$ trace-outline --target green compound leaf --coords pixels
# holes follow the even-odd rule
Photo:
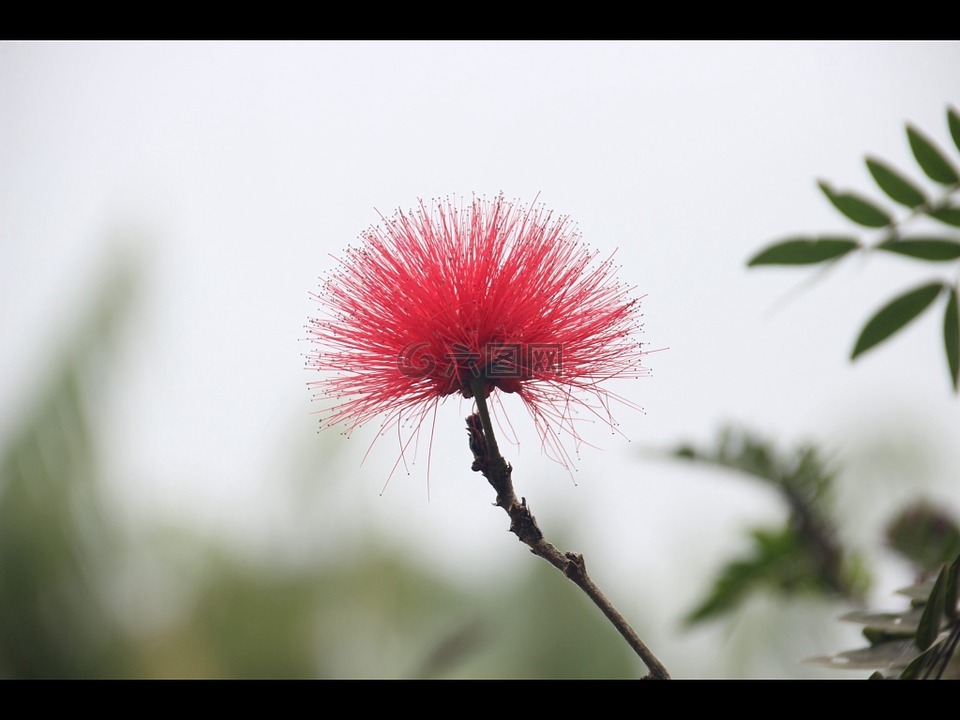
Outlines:
[[[760,265],[797,265],[818,263],[838,258],[861,246],[856,238],[842,237],[821,237],[806,238],[802,237],[789,239],[775,244],[761,251],[747,262],[748,267]]]
[[[956,109],[949,107],[947,112],[948,124],[951,136],[958,150],[960,150],[960,113],[958,113]]]
[[[960,615],[960,608],[957,607],[960,602],[960,554],[954,560],[949,567],[947,578],[946,593],[945,597],[946,603],[945,612],[948,617],[956,621]]]
[[[874,631],[878,641],[885,641],[891,639],[912,638],[916,632],[922,612],[921,608],[912,608],[906,611],[898,613],[886,612],[851,611],[839,617],[841,621],[856,623],[864,625],[864,634],[868,631]],[[872,640],[872,644],[878,644]]]
[[[922,313],[934,300],[943,288],[942,283],[931,283],[911,291],[897,298],[882,308],[867,322],[858,339],[852,354],[851,361],[860,355],[888,338]]]
[[[956,287],[951,287],[949,293],[950,293],[946,308],[944,319],[944,343],[950,376],[955,394],[960,388],[960,313],[958,313],[958,295]]]
[[[907,131],[910,146],[918,163],[929,178],[939,183],[948,185],[960,182],[960,176],[943,154],[917,129],[908,124]]]
[[[951,226],[960,227],[960,207],[952,207],[948,206],[931,210],[927,212],[929,216]]]
[[[902,672],[899,679],[906,680],[915,680],[920,678],[920,675],[929,659],[929,653],[922,653],[913,660]]]
[[[909,180],[896,170],[880,160],[868,157],[865,162],[871,174],[883,192],[894,201],[911,208],[915,208],[925,203],[927,199],[922,191]]]
[[[944,565],[934,586],[919,622],[915,639],[915,644],[921,651],[925,651],[934,643],[938,636],[945,607],[948,567]]]
[[[837,193],[824,181],[819,181],[818,185],[834,206],[849,219],[863,226],[875,228],[891,225],[894,221],[889,214],[874,204],[858,195],[851,193]]]
[[[868,647],[850,651],[846,651],[833,655],[812,658],[808,661],[838,669],[852,670],[859,669],[865,670],[879,668],[896,671],[906,667],[917,657],[918,653],[913,640],[890,641]]]
[[[950,238],[928,236],[918,237],[889,240],[877,246],[877,249],[928,261],[947,261],[960,258],[960,241]]]
[[[895,591],[896,594],[908,598],[913,606],[925,604],[933,588],[934,580],[929,579],[925,579],[916,582],[909,586],[903,587]]]

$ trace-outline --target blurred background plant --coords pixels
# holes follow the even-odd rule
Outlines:
[[[780,530],[753,530],[753,556],[727,564],[708,599],[689,616],[696,623],[728,610],[759,585],[785,593],[808,592],[835,593],[860,602],[868,584],[859,559],[839,545],[827,500],[832,479],[811,447],[801,448],[793,459],[777,459],[771,446],[752,437],[725,433],[712,453],[682,447],[675,452],[677,457],[695,459],[738,470],[774,483],[790,509],[787,526]],[[842,669],[876,668],[875,677],[960,677],[960,663],[955,659],[960,642],[960,527],[955,519],[919,499],[897,513],[888,525],[886,542],[913,566],[917,582],[900,591],[910,599],[910,608],[900,613],[851,612],[843,618],[863,625],[869,648],[816,658],[818,662]],[[872,242],[849,236],[794,237],[766,247],[748,262],[749,266],[835,263],[854,251],[893,253],[920,261],[937,263],[960,260],[960,236],[955,232],[919,233],[909,228],[926,220],[953,228],[960,227],[960,174],[948,155],[918,129],[908,124],[905,131],[915,160],[926,177],[939,186],[933,193],[925,190],[917,182],[882,160],[867,156],[866,165],[877,186],[892,200],[908,209],[903,218],[859,194],[835,191],[823,180],[818,185],[836,209],[855,224],[879,231],[879,238]],[[955,268],[953,277],[928,282],[887,302],[866,322],[855,344],[850,360],[883,343],[921,315],[938,297],[945,296],[942,326],[943,347],[953,392],[960,390],[960,316],[957,309],[960,275]],[[956,150],[960,154],[960,113],[948,106],[945,119]]]
[[[577,588],[558,581],[552,568],[535,565],[520,582],[484,593],[468,592],[371,538],[351,548],[341,542],[333,557],[302,557],[283,541],[270,548],[264,559],[253,558],[225,542],[209,542],[185,527],[129,527],[106,500],[98,462],[103,440],[98,433],[95,406],[109,401],[111,372],[122,355],[123,326],[130,320],[139,270],[124,262],[105,274],[97,297],[71,339],[59,351],[50,377],[16,433],[0,450],[0,676],[9,678],[172,677],[239,678],[380,677],[422,678],[481,677],[630,677],[636,666],[631,652]],[[304,468],[324,464],[330,484],[340,480],[334,442],[313,436]],[[157,618],[154,594],[165,595],[183,595]],[[340,528],[310,526],[303,532],[336,536]],[[277,483],[276,493],[291,492],[295,479]],[[343,526],[369,523],[360,517],[343,517]],[[367,537],[376,538],[376,528],[366,527]]]

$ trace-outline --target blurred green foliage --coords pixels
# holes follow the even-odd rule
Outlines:
[[[941,565],[960,555],[960,528],[954,520],[941,509],[921,500],[905,508],[891,520],[886,529],[887,542],[891,548],[910,561],[922,578],[939,570]]]
[[[879,668],[873,677],[929,678],[960,677],[960,619],[958,579],[960,564],[960,528],[955,521],[936,509],[918,503],[903,510],[887,527],[888,545],[913,564],[919,580],[902,592],[911,597],[911,608],[901,613],[853,613],[845,619],[863,624],[869,647],[817,659],[821,663],[844,669]],[[747,262],[749,267],[769,265],[803,265],[837,261],[855,251],[892,253],[920,261],[939,263],[960,260],[960,238],[954,230],[960,226],[960,174],[949,153],[944,152],[920,130],[908,124],[905,131],[913,156],[923,174],[936,185],[933,193],[884,161],[867,156],[866,165],[875,183],[888,199],[906,209],[902,217],[857,193],[835,191],[830,184],[820,180],[819,187],[836,209],[849,220],[862,227],[881,231],[879,239],[870,244],[855,237],[828,236],[791,238],[762,249]],[[884,305],[865,323],[854,346],[851,361],[886,341],[926,311],[939,298],[944,298],[942,336],[947,368],[954,393],[960,392],[960,285],[955,274],[953,278],[937,279],[904,291]],[[729,607],[758,577],[777,580],[777,559],[815,548],[816,542],[784,548],[782,543],[762,542],[757,534],[759,550],[755,559],[729,565],[712,598],[693,615],[694,620]],[[945,118],[956,151],[960,153],[960,112],[949,106]],[[931,234],[915,231],[916,223],[930,221],[937,231]],[[827,573],[804,573],[826,581]],[[936,581],[927,577],[936,570]]]
[[[732,560],[721,568],[709,593],[686,617],[691,626],[742,610],[754,593],[775,593],[791,599],[801,595],[837,596],[860,605],[869,586],[865,563],[840,542],[830,503],[835,472],[828,469],[814,446],[803,446],[790,453],[779,452],[767,441],[740,429],[728,428],[720,433],[712,449],[696,449],[687,444],[674,450],[673,456],[740,472],[774,486],[788,507],[787,523],[778,527],[749,529],[751,552],[746,556]],[[845,670],[875,670],[874,678],[960,678],[960,535],[960,525],[944,511],[921,501],[902,509],[886,526],[886,544],[914,567],[917,581],[899,592],[911,600],[908,608],[899,612],[851,611],[841,619],[862,625],[869,647],[813,658],[811,662]]]
[[[637,677],[642,668],[616,632],[577,589],[537,559],[530,559],[530,572],[513,584],[468,592],[380,543],[340,548],[335,557],[312,563],[285,558],[282,548],[269,560],[251,558],[226,543],[200,539],[187,527],[138,527],[134,532],[103,495],[102,450],[110,442],[98,430],[98,409],[114,390],[109,381],[135,294],[138,272],[128,265],[107,274],[85,319],[62,348],[39,398],[27,408],[15,433],[0,444],[0,678],[624,678]],[[118,589],[131,574],[130,548],[138,549],[134,563],[161,568],[159,593],[186,598],[161,620],[151,619]],[[139,566],[132,571],[133,582],[146,582]],[[333,474],[335,458],[327,456],[324,465]],[[281,478],[276,492],[286,491]]]
[[[902,679],[960,679],[960,595],[960,554],[950,563],[943,563],[935,576],[922,578],[898,592],[911,600],[907,610],[896,612],[851,612],[841,619],[864,625],[863,634],[868,643],[867,647],[814,658],[813,662],[841,669],[875,669],[871,679],[897,678]]]
[[[89,411],[99,391],[97,370],[110,350],[123,309],[129,299],[133,279],[127,268],[111,275],[88,318],[62,350],[60,361],[38,401],[28,411],[18,432],[0,449],[0,674],[7,677],[123,676],[126,645],[103,600],[101,583],[109,569],[109,553],[116,541],[98,499],[96,483],[97,463]]]
[[[960,680],[960,577],[960,526],[943,511],[924,502],[918,502],[902,510],[887,526],[887,539],[890,547],[911,562],[917,574],[915,583],[898,591],[910,600],[909,608],[899,612],[854,612],[843,616],[844,620],[861,624],[868,647],[815,658],[816,662],[833,667],[844,668],[876,669],[873,679],[893,678],[910,679],[947,678]]]
[[[859,599],[866,590],[868,581],[863,563],[856,555],[842,547],[831,512],[831,491],[835,477],[814,446],[807,445],[788,453],[780,452],[768,441],[744,430],[728,427],[720,432],[712,448],[698,449],[688,444],[676,448],[672,454],[679,459],[696,461],[739,472],[771,486],[780,494],[788,511],[785,523],[778,527],[753,528],[749,532],[751,551],[747,556],[729,562],[720,572],[709,595],[688,615],[687,622],[693,624],[714,618],[735,609],[753,592],[765,590],[784,594],[813,593]]]

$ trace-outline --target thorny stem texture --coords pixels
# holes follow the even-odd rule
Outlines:
[[[563,553],[545,539],[523,497],[518,501],[511,479],[512,469],[500,453],[493,430],[485,396],[484,378],[474,378],[471,384],[478,412],[467,418],[470,446],[474,456],[473,470],[481,472],[497,493],[496,505],[502,507],[511,519],[510,530],[537,555],[553,565],[582,590],[604,614],[648,668],[650,673],[643,679],[671,679],[668,671],[643,642],[625,619],[587,574],[583,555],[571,552]]]

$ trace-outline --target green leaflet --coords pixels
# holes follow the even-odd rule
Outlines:
[[[949,107],[947,112],[948,124],[951,136],[957,149],[960,150],[960,114],[954,108]]]
[[[896,170],[880,160],[868,157],[865,162],[871,174],[878,185],[888,197],[901,204],[911,208],[915,208],[924,204],[927,200],[922,190]]]
[[[749,267],[761,265],[798,265],[818,263],[838,258],[861,246],[857,239],[846,237],[826,237],[793,238],[777,243],[766,248],[750,259],[747,263]]]
[[[937,579],[919,622],[915,638],[915,643],[918,649],[925,652],[934,642],[938,636],[945,607],[948,566],[944,565]]]
[[[944,287],[937,281],[915,289],[897,298],[882,308],[867,322],[857,341],[851,357],[852,360],[888,338],[922,313],[934,300]]]
[[[946,206],[927,211],[927,215],[945,224],[953,226],[960,227],[960,207]]]
[[[918,163],[929,178],[939,183],[948,185],[960,182],[960,176],[944,155],[938,150],[934,144],[915,128],[907,125],[907,134],[912,151]]]
[[[843,193],[835,192],[828,183],[819,180],[818,185],[834,206],[849,219],[861,225],[873,228],[884,227],[893,224],[893,218],[880,207],[860,196],[853,193]]]
[[[878,250],[895,253],[919,259],[931,261],[948,261],[960,258],[960,240],[947,237],[924,236],[889,240],[877,246]]]
[[[945,349],[951,381],[955,392],[960,388],[960,314],[958,314],[958,295],[956,287],[952,287],[949,292],[950,294],[944,317],[944,341]]]

